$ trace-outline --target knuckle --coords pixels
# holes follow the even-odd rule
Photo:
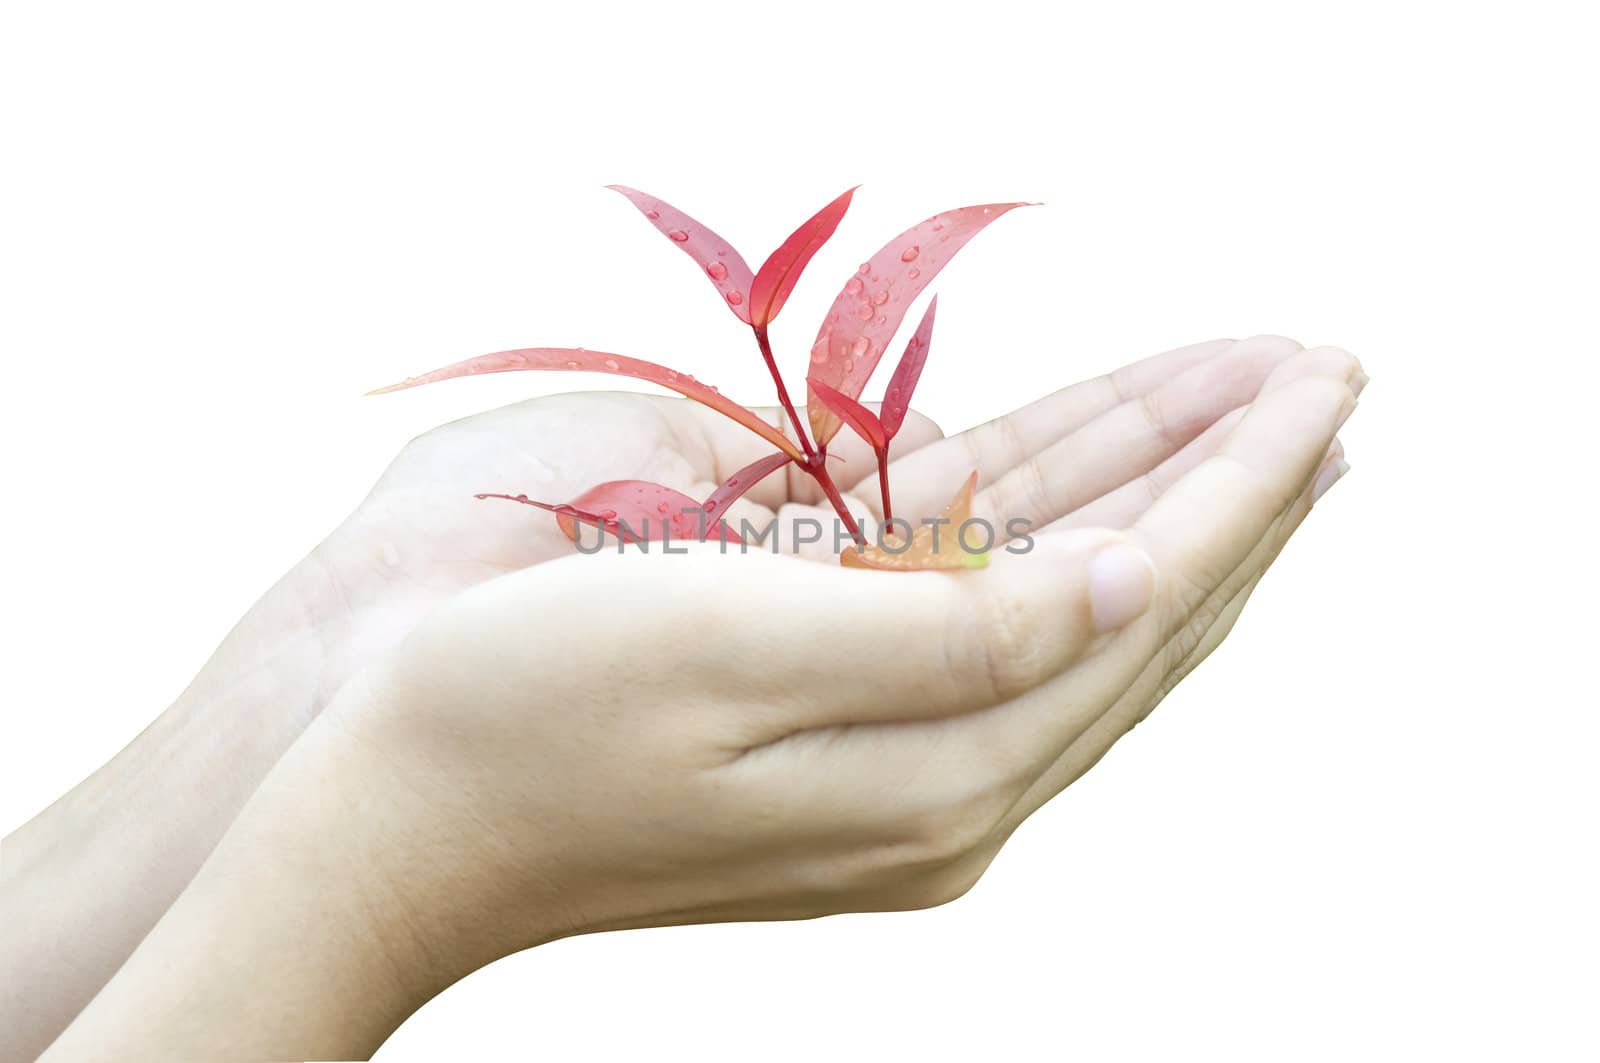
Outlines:
[[[1008,793],[994,790],[921,811],[907,823],[897,848],[896,861],[900,869],[923,872],[945,868],[968,857],[991,839],[1014,800]]]
[[[975,647],[976,661],[967,660],[966,666],[975,669],[983,676],[987,693],[994,703],[1008,701],[1038,685],[1046,675],[1048,656],[1042,623],[1038,612],[1014,595],[992,592],[981,596],[967,623],[976,627],[973,638],[965,640]]]
[[[1165,443],[1175,445],[1183,441],[1173,430],[1173,422],[1166,409],[1161,390],[1157,389],[1146,394],[1138,400],[1139,408],[1155,437]]]

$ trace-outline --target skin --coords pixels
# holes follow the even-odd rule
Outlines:
[[[1056,393],[1003,419],[945,440],[926,419],[911,418],[896,441],[896,512],[932,517],[969,470],[980,471],[979,513],[1035,520],[1035,548],[971,573],[874,573],[700,546],[684,556],[575,556],[548,516],[510,503],[461,501],[472,490],[506,490],[562,500],[605,478],[652,478],[696,496],[767,450],[759,437],[689,402],[629,395],[570,395],[526,403],[447,425],[409,444],[355,513],[246,617],[178,703],[105,768],[6,840],[1,889],[9,928],[5,1010],[5,1056],[49,1058],[347,1058],[368,1055],[415,1008],[459,977],[503,955],[563,936],[623,927],[928,907],[965,893],[1018,823],[1090,766],[1224,638],[1251,590],[1318,496],[1345,468],[1335,436],[1366,379],[1349,353],[1264,337],[1186,347]],[[808,478],[792,469],[755,487],[732,518],[830,516]],[[870,451],[840,435],[833,475],[864,519],[876,517],[877,480]]]

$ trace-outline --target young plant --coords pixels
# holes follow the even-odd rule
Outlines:
[[[627,542],[683,540],[743,541],[722,519],[728,508],[761,479],[792,462],[815,480],[856,544],[840,556],[845,565],[902,570],[971,567],[983,564],[987,555],[961,550],[955,530],[969,518],[977,473],[968,477],[940,519],[915,530],[893,518],[888,467],[888,446],[902,425],[930,347],[937,297],[932,300],[899,361],[878,414],[861,405],[860,396],[911,305],[958,250],[990,223],[1022,202],[969,206],[933,215],[890,240],[847,280],[825,316],[809,354],[807,419],[800,418],[780,372],[768,332],[813,256],[837,230],[856,189],[846,190],[801,225],[754,272],[727,240],[670,204],[635,189],[613,185],[664,235],[696,262],[734,316],[751,329],[794,437],[690,375],[636,358],[578,348],[522,348],[474,357],[373,391],[384,393],[462,376],[528,370],[591,372],[625,376],[663,386],[727,416],[768,441],[776,450],[732,475],[702,502],[648,481],[626,480],[602,483],[563,503],[537,501],[520,494],[481,493],[474,497],[504,499],[550,511],[567,537],[576,540],[580,524],[592,525]],[[827,444],[847,423],[875,452],[886,533],[872,545],[847,507],[827,468]],[[899,523],[907,526],[903,536],[891,530]]]

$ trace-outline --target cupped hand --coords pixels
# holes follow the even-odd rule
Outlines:
[[[967,890],[1019,822],[1093,763],[1224,637],[1255,583],[1343,464],[1335,437],[1365,380],[1353,358],[1333,348],[1299,352],[1274,342],[1219,353],[1262,365],[1248,409],[1211,418],[1185,404],[1204,380],[1235,381],[1214,352],[1139,392],[1140,369],[1002,430],[927,446],[901,464],[927,473],[929,500],[950,467],[1002,469],[985,502],[1004,517],[1021,508],[1042,527],[1027,553],[998,552],[989,570],[956,574],[862,572],[698,546],[681,558],[619,554],[569,558],[492,580],[450,600],[341,697],[320,722],[316,740],[364,813],[357,825],[406,938],[459,974],[508,952],[563,935],[617,927],[929,906]],[[1082,438],[1119,441],[1109,456]]]

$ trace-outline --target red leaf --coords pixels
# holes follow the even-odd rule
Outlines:
[[[1004,203],[964,207],[938,214],[905,231],[864,262],[833,302],[813,345],[809,375],[851,397],[858,397],[912,302],[962,246],[992,221],[1023,203]],[[822,445],[836,433],[841,423],[825,406],[810,402],[808,412],[815,442]]]
[[[977,476],[974,470],[941,515],[944,522],[936,525],[925,523],[917,528],[910,541],[897,552],[872,544],[863,549],[851,546],[841,554],[840,561],[843,566],[905,571],[981,568],[988,564],[988,552],[971,553],[962,545],[959,530],[970,517]],[[902,537],[895,540],[897,546],[905,542]]]
[[[747,465],[730,476],[708,496],[703,506],[709,517],[718,518],[736,501],[765,477],[791,461],[791,455],[779,452],[769,455]]]
[[[878,452],[887,448],[888,440],[885,429],[878,416],[852,398],[815,379],[808,379],[808,384],[815,399],[819,400],[830,411],[846,423]]]
[[[810,260],[832,235],[849,207],[854,190],[854,186],[829,203],[793,232],[767,259],[756,274],[750,289],[750,324],[760,329],[776,318]]]
[[[721,294],[732,312],[743,322],[751,324],[752,271],[740,254],[722,237],[690,216],[667,203],[648,194],[622,185],[606,186],[627,197],[653,225],[696,262]]]
[[[679,542],[723,539],[728,542],[741,543],[740,537],[722,521],[709,518],[699,502],[667,486],[639,480],[620,480],[600,484],[587,490],[568,503],[550,504],[530,499],[526,496],[483,493],[474,497],[505,499],[536,507],[556,514],[558,523],[569,539],[576,540],[578,522],[594,525],[630,543],[673,541]]]
[[[580,348],[525,348],[480,355],[367,393],[380,394],[464,376],[513,371],[538,370],[595,372],[629,377],[657,384],[679,393],[725,415],[760,435],[797,460],[803,460],[803,455],[795,443],[752,411],[722,395],[693,377],[648,361]]]
[[[880,409],[880,417],[886,439],[892,439],[901,427],[929,351],[937,304],[937,296],[933,296],[915,333],[909,342],[890,380],[885,398]]]

